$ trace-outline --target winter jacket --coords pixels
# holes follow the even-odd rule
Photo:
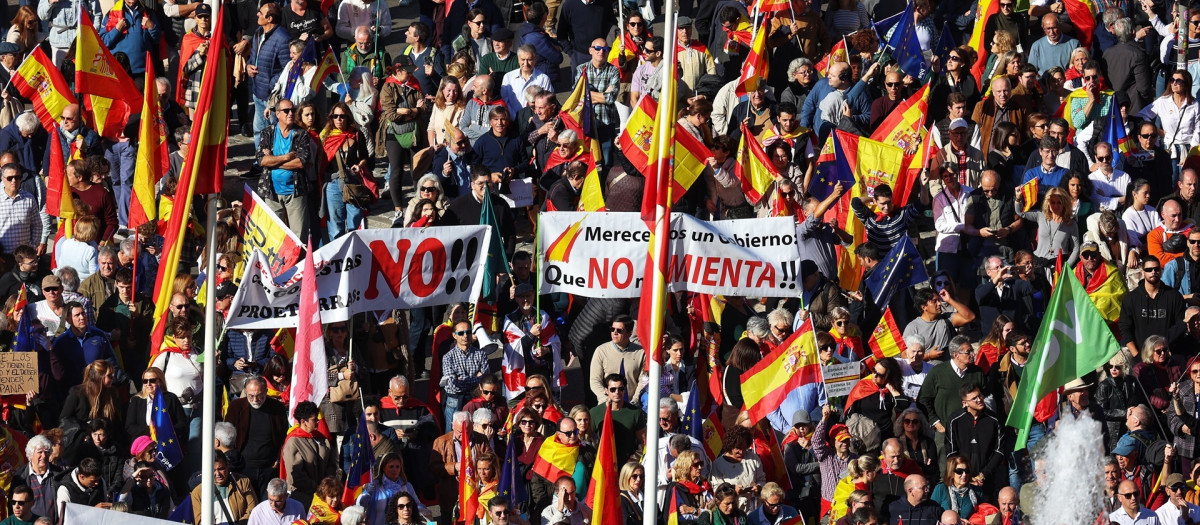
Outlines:
[[[1001,439],[1004,425],[993,412],[986,408],[974,417],[964,408],[960,408],[946,425],[945,444],[947,455],[959,454],[965,456],[972,467],[984,475],[986,480],[993,481],[999,479],[1001,466],[1005,465],[1005,457],[1001,447]]]
[[[1128,408],[1147,402],[1135,378],[1129,375],[1123,375],[1119,379],[1109,376],[1104,378],[1097,387],[1095,402],[1101,406],[1104,412],[1104,425],[1108,428],[1107,441],[1105,445],[1105,450],[1112,450],[1125,430],[1125,423]],[[1168,410],[1168,415],[1174,412]]]
[[[272,88],[277,82],[285,66],[290,60],[288,45],[289,39],[286,29],[281,26],[277,26],[263,36],[261,26],[252,37],[252,47],[248,65],[254,65],[258,67],[258,72],[251,80],[251,87],[253,95],[257,99],[265,101],[269,99]]]
[[[889,525],[896,525],[900,523],[906,525],[938,525],[944,509],[936,503],[930,500],[924,501],[914,506],[905,498],[893,502],[888,508],[890,516]]]

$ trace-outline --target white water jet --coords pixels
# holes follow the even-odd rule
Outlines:
[[[1033,457],[1038,480],[1034,493],[1032,522],[1036,525],[1082,525],[1095,523],[1097,517],[1102,513],[1104,491],[1102,433],[1100,423],[1087,416],[1076,418],[1069,415],[1058,421],[1055,431],[1043,439],[1045,442]]]

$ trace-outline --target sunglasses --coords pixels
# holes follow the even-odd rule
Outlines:
[[[437,191],[436,187],[432,186],[422,186],[421,188],[420,186],[420,191],[424,193],[425,192],[432,193]]]
[[[481,390],[481,395],[487,396],[491,396],[496,394],[496,390]]]
[[[957,55],[951,55],[947,58],[947,62],[950,62],[961,61],[961,58]]]
[[[1118,497],[1119,496],[1123,498],[1131,499],[1135,497],[1137,493],[1118,493]]]
[[[1161,267],[1146,267],[1142,269],[1144,273],[1157,273],[1162,271]]]
[[[44,287],[43,290],[45,292],[61,292],[62,289],[59,287]]]
[[[596,45],[598,46],[592,46],[591,48],[592,50],[601,51],[608,51],[610,47],[604,46],[600,46]]]
[[[347,327],[345,326],[331,326],[328,330],[332,332],[343,332],[347,331]]]
[[[407,509],[411,510],[416,508],[416,505],[413,503],[404,503],[400,504],[397,504],[397,509]]]
[[[904,419],[902,423],[906,425],[911,424],[915,425],[920,423],[920,419]]]
[[[611,330],[612,333],[624,333],[625,329],[623,328],[621,328],[613,327]]]
[[[459,336],[466,336],[470,334],[470,331],[464,330],[462,331],[456,331],[455,330],[454,335]]]
[[[965,468],[956,468],[954,471],[955,474],[968,474],[968,470]]]
[[[887,87],[898,87],[902,85],[902,83],[898,82],[886,82],[885,85]]]
[[[28,504],[28,500],[11,500],[10,502],[12,506],[24,506]]]
[[[524,419],[519,421],[519,425],[522,426],[532,425],[535,423],[534,420],[526,419]]]
[[[341,120],[345,119],[346,115],[344,114],[332,114],[330,118],[332,119],[330,120]]]
[[[1200,26],[1200,20],[1189,20],[1189,23],[1194,26]]]
[[[465,140],[460,140],[455,142],[455,145],[462,147],[465,147],[469,145],[469,141]]]
[[[6,181],[15,181],[19,179],[19,177],[17,176],[8,176],[4,177],[5,182]]]
[[[278,112],[286,114],[291,114],[294,112],[294,108],[278,108],[277,111]]]
[[[1107,162],[1112,160],[1112,156],[1098,156],[1097,155],[1096,160],[1100,162]]]
[[[644,22],[639,22],[631,21],[627,24],[631,27],[640,27],[645,25]]]
[[[609,387],[607,390],[612,393],[621,392],[626,390],[626,387],[622,386],[617,386],[619,387]]]
[[[1154,137],[1154,134],[1152,133],[1147,134],[1143,133],[1144,134],[1139,134],[1139,137],[1148,139]]]
[[[1170,79],[1170,82],[1175,83],[1186,83],[1186,80],[1183,78],[1175,77]]]

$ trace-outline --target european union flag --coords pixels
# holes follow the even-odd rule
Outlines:
[[[303,70],[302,64],[306,63],[313,64],[317,64],[317,54],[314,42],[314,39],[310,38],[300,57],[292,64],[292,68],[288,72],[287,82],[285,88],[285,98],[291,98],[297,82]]]
[[[517,432],[510,432],[509,438],[497,488],[498,494],[507,498],[513,502],[525,501],[527,498],[524,485],[516,456],[517,444],[515,439]]]
[[[345,460],[349,468],[346,473],[346,479],[342,499],[345,506],[353,505],[359,494],[361,488],[371,482],[371,468],[374,462],[373,448],[370,442],[366,423],[365,414],[361,414],[355,433],[349,437],[350,450]]]
[[[171,513],[165,521],[177,523],[192,524],[194,519],[194,514],[191,499],[190,497],[184,499]]]
[[[881,42],[885,41],[885,36],[899,21],[904,12],[902,12],[894,15],[883,20],[873,23],[873,28],[876,33],[878,38]]]
[[[166,410],[163,391],[160,387],[156,393],[152,408],[150,431],[150,436],[157,445],[157,458],[167,471],[182,462],[182,450],[176,435],[169,415]]]
[[[1109,113],[1105,125],[1103,141],[1110,144],[1112,151],[1112,157],[1111,162],[1114,168],[1123,163],[1124,155],[1128,153],[1130,149],[1129,139],[1126,132],[1124,123],[1120,113],[1120,108],[1116,107],[1115,102],[1115,97],[1111,97]]]
[[[31,304],[27,304],[22,309],[22,315],[15,332],[14,351],[20,352],[29,351],[36,351],[37,347],[33,330],[33,320],[36,316],[35,307]]]
[[[809,193],[819,201],[823,201],[832,194],[837,182],[842,182],[844,190],[848,192],[856,182],[853,170],[849,162],[838,133],[836,131],[830,134],[834,161],[821,163],[817,168],[816,174],[808,189]]]
[[[702,440],[704,418],[701,416],[699,407],[700,403],[700,397],[697,383],[694,379],[691,384],[690,391],[681,423],[681,427],[686,430],[688,435],[698,440]]]
[[[922,259],[915,245],[910,237],[904,235],[893,247],[884,259],[864,282],[874,298],[876,305],[882,308],[889,303],[896,291],[928,280],[928,276]]]
[[[945,65],[951,51],[956,47],[954,39],[948,27],[948,23],[944,23],[940,39],[933,51],[933,55],[938,57],[944,71]],[[965,63],[961,64],[966,67],[971,66]]]
[[[892,28],[892,32],[887,41],[887,45],[891,48],[891,55],[896,61],[902,71],[923,83],[929,73],[929,68],[916,33],[914,13],[915,3],[909,3],[896,25]]]

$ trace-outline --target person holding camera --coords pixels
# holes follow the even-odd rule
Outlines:
[[[1016,278],[1013,267],[1009,265],[999,256],[993,256],[986,259],[984,268],[987,279],[979,284],[975,290],[975,298],[979,306],[980,325],[990,327],[999,315],[1005,315],[1017,322],[1018,326],[1035,326],[1034,307],[1034,288],[1029,282]],[[1099,256],[1098,246],[1090,242],[1081,251],[1085,265],[1102,263],[1104,259]]]

